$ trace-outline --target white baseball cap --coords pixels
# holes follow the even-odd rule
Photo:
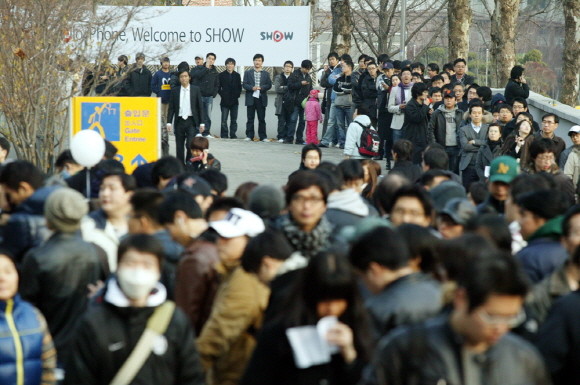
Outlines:
[[[576,125],[572,126],[569,130],[568,134],[569,136],[573,133],[580,133],[580,125]]]
[[[242,236],[254,237],[261,233],[265,230],[265,226],[263,220],[257,215],[250,211],[238,208],[232,208],[222,220],[210,222],[209,226],[215,230],[221,238],[232,238]]]

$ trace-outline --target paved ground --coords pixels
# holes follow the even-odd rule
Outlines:
[[[247,117],[246,108],[243,104],[244,94],[240,99],[237,135],[240,139],[210,139],[210,152],[222,163],[222,170],[228,177],[228,193],[232,194],[241,183],[251,181],[261,184],[272,184],[276,186],[281,186],[285,185],[288,175],[299,167],[302,146],[277,143],[275,139],[277,134],[277,118],[274,112],[274,104],[275,94],[269,93],[269,103],[266,110],[266,125],[268,138],[272,138],[272,142],[268,143],[260,142],[248,142],[244,141]],[[218,95],[214,100],[211,116],[212,122],[210,133],[219,136],[221,121],[220,99]],[[322,159],[338,163],[343,159],[342,150],[335,148],[324,148]],[[175,156],[175,147],[174,136],[170,134],[170,153]],[[257,137],[257,127],[258,123],[256,118],[255,125],[255,134]],[[319,138],[321,137],[322,125],[319,126]]]
[[[299,167],[302,146],[278,143],[274,141],[269,143],[259,142],[247,142],[241,139],[217,139],[210,139],[210,152],[222,163],[222,170],[228,177],[228,193],[232,194],[241,183],[251,181],[261,184],[272,184],[276,186],[284,186],[288,175]],[[322,148],[323,154],[322,159],[337,163],[343,159],[342,150],[335,148]],[[170,136],[170,153],[174,155],[175,143],[172,136]]]

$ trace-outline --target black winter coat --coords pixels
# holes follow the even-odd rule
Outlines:
[[[219,94],[221,98],[220,105],[226,107],[230,107],[234,106],[239,105],[239,99],[242,91],[241,78],[240,74],[234,71],[230,74],[228,71],[224,71],[219,74]]]
[[[480,181],[484,182],[486,178],[484,177],[485,171],[485,167],[490,165],[492,160],[501,155],[502,149],[502,143],[500,143],[494,148],[493,153],[488,143],[481,146],[476,156],[476,163],[475,165],[477,174],[480,180]]]
[[[428,124],[428,128],[430,133],[429,136],[433,135],[434,141],[446,147],[446,121],[445,112],[441,108],[437,108],[432,114]],[[460,126],[463,116],[464,112],[460,109],[456,109],[455,112],[456,134]],[[459,142],[457,142],[457,146],[460,146]]]
[[[339,354],[333,355],[331,363],[319,365],[304,369],[300,369],[296,367],[291,347],[285,332],[285,328],[282,322],[275,321],[267,325],[261,330],[254,353],[242,378],[239,385],[318,385],[322,384],[331,385],[354,385],[358,383],[364,364],[361,360],[356,360],[348,366]]]
[[[214,65],[212,68],[208,68],[204,65],[199,65],[201,66],[196,66],[192,69],[190,74],[191,78],[191,84],[198,86],[200,89],[202,96],[207,97],[211,96],[215,98],[218,93],[220,87],[219,78],[219,74]]]
[[[570,385],[577,384],[580,377],[580,324],[578,321],[580,318],[580,291],[575,291],[557,301],[553,307],[545,322],[539,331],[536,344],[544,358],[554,384],[563,385]]]
[[[334,67],[328,67],[330,68],[326,70],[321,77],[320,82],[319,81],[320,86],[324,88],[324,97],[326,101],[327,105],[327,109],[328,108],[330,107],[331,97],[333,85],[329,84],[328,80],[328,76],[331,74],[334,69]]]
[[[378,93],[376,86],[376,79],[368,74],[361,78],[357,90],[360,97],[360,100],[358,105],[366,107],[370,111],[372,115],[376,118],[377,101],[377,97]]]
[[[44,204],[50,194],[58,188],[58,186],[46,186],[35,191],[29,198],[24,201],[13,210],[7,223],[4,227],[3,232],[2,245],[12,256],[18,266],[21,262],[26,252],[32,248],[39,245],[49,237],[50,232],[47,228],[44,213]]]
[[[402,127],[403,133],[403,137],[413,143],[413,163],[417,164],[421,164],[421,154],[428,144],[428,125],[429,107],[425,104],[420,104],[414,99],[408,100],[408,102],[404,111],[404,122]]]
[[[388,335],[381,340],[372,365],[366,371],[361,384],[370,385],[388,384],[393,385],[434,384],[464,384],[462,369],[461,354],[463,338],[455,333],[451,327],[448,318],[443,316],[429,320],[419,326],[402,328]],[[547,385],[551,383],[544,364],[537,350],[526,341],[508,332],[486,352],[481,355],[481,367],[482,383],[488,385],[522,384],[531,385]]]
[[[139,96],[150,97],[152,93],[151,85],[152,77],[152,73],[144,66],[140,69],[135,67],[130,70],[128,74],[127,87],[129,96]]]
[[[385,335],[396,327],[418,323],[438,314],[442,306],[442,294],[440,284],[432,278],[420,273],[415,273],[400,278],[386,286],[381,292],[369,298],[365,304],[368,310],[374,325],[377,336],[380,337]]]
[[[65,385],[108,385],[126,360],[136,345],[145,328],[147,321],[156,307],[118,307],[104,301],[91,307],[80,321],[74,339],[70,359],[66,368]],[[204,385],[204,375],[195,343],[193,330],[187,318],[180,309],[176,308],[161,343],[154,344],[154,349],[131,384],[150,385]]]
[[[56,233],[40,246],[34,249],[24,258],[21,273],[21,281],[25,283],[20,290],[22,297],[33,304],[42,312],[45,317],[59,355],[59,361],[66,361],[66,356],[70,351],[70,344],[72,333],[80,318],[85,311],[88,301],[88,284],[94,284],[99,280],[106,279],[104,269],[99,258],[97,246],[83,241],[80,233]]]
[[[419,179],[422,174],[422,170],[420,166],[408,160],[403,161],[395,161],[395,165],[389,173],[390,174],[397,174],[406,177],[409,181],[413,183]]]
[[[309,95],[310,90],[312,90],[312,79],[309,74],[303,74],[300,68],[298,68],[287,78],[287,86],[288,88],[287,93],[293,96],[294,104],[296,106],[301,106],[302,101]],[[308,84],[304,85],[300,83],[307,80]]]
[[[528,84],[524,83],[520,83],[513,80],[509,79],[504,91],[504,96],[508,104],[512,105],[514,97],[520,97],[526,99],[529,97],[529,88]]]

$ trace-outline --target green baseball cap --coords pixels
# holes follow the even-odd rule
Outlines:
[[[490,175],[489,182],[499,182],[510,183],[519,173],[519,165],[516,159],[512,157],[508,156],[501,156],[492,160],[490,167]]]

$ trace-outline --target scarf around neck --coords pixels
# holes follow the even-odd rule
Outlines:
[[[314,256],[326,246],[333,228],[324,215],[317,226],[310,232],[305,232],[299,228],[289,215],[284,215],[281,220],[281,229],[292,246],[293,249],[299,252],[308,259]]]
[[[410,89],[413,85],[414,83],[412,82],[407,85],[405,85],[401,82],[397,87],[401,88],[400,89],[396,94],[396,104],[398,105],[406,102],[405,93],[406,90]]]

